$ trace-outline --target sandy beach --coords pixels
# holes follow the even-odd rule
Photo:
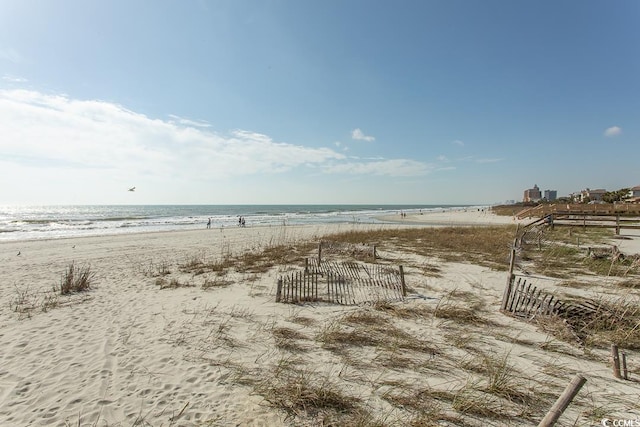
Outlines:
[[[606,349],[591,349],[587,357],[581,349],[550,337],[532,324],[506,316],[498,312],[507,272],[469,263],[443,261],[438,258],[405,253],[395,246],[377,243],[382,263],[405,266],[409,296],[396,304],[407,315],[396,315],[367,306],[345,306],[330,304],[284,304],[274,302],[278,276],[302,266],[285,263],[240,269],[229,265],[225,271],[197,270],[195,264],[211,265],[276,247],[295,248],[302,242],[316,243],[334,233],[365,230],[398,229],[420,225],[449,226],[516,224],[512,217],[498,217],[485,210],[459,210],[383,218],[391,224],[327,224],[299,226],[233,228],[0,243],[0,425],[5,426],[201,426],[272,426],[344,424],[330,411],[304,410],[277,400],[285,392],[285,378],[307,379],[344,397],[341,412],[357,414],[362,425],[428,425],[424,408],[418,408],[420,391],[428,388],[442,393],[438,425],[537,425],[536,416],[520,412],[522,406],[516,398],[505,404],[492,397],[485,406],[498,405],[503,415],[465,411],[457,406],[466,387],[489,368],[479,362],[507,358],[523,394],[550,405],[577,372],[587,376],[587,384],[557,425],[599,425],[601,418],[640,419],[640,351],[627,351],[632,381],[615,380],[611,375]],[[411,346],[402,341],[335,350],[326,338],[340,326],[359,332],[368,318],[420,344]],[[432,316],[433,309],[455,299],[483,308],[481,324],[466,324]],[[94,276],[91,290],[62,296],[54,290],[72,261],[78,266],[88,266]],[[640,236],[625,232],[626,239],[611,241],[627,254],[640,254]],[[540,281],[552,290],[558,281],[546,277]],[[612,292],[611,281],[601,285]]]

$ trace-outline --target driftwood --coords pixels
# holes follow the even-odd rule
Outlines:
[[[586,381],[586,378],[580,374],[577,374],[564,390],[562,394],[554,404],[553,406],[539,424],[538,427],[550,427],[554,425],[573,399],[578,393]]]

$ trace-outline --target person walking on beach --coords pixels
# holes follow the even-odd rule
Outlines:
[[[208,218],[207,227],[207,229],[210,229],[211,227],[211,218]]]

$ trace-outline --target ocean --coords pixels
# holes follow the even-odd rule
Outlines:
[[[239,217],[244,217],[246,227],[330,223],[382,223],[377,217],[392,215],[399,215],[400,212],[411,213],[464,208],[469,206],[461,205],[264,205],[79,205],[77,206],[0,206],[0,241],[8,241],[42,239],[121,234],[126,233],[183,230],[204,228],[211,217],[211,228],[232,227],[239,226]]]

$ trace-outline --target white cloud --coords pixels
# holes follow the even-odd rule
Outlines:
[[[374,141],[376,139],[372,136],[368,136],[363,133],[361,129],[357,128],[352,131],[352,139],[357,140],[361,140],[365,141],[370,142]]]
[[[452,144],[460,146],[464,146],[465,145],[463,141],[459,140],[456,140],[452,141]]]
[[[334,145],[339,148],[344,152],[348,151],[349,149],[349,147],[345,145],[341,142],[340,141],[336,141],[335,140]]]
[[[616,126],[612,126],[612,127],[607,128],[604,133],[604,136],[609,137],[614,137],[619,135],[622,133],[622,129],[620,127]]]
[[[63,95],[17,90],[0,90],[0,165],[0,182],[10,179],[9,171],[23,177],[13,191],[13,197],[17,200],[28,193],[32,200],[47,200],[74,202],[102,200],[104,193],[125,184],[155,189],[155,200],[201,200],[213,191],[225,192],[215,184],[233,182],[234,187],[242,188],[241,183],[255,181],[255,185],[268,188],[267,175],[291,172],[295,169],[320,170],[330,174],[370,175],[394,177],[423,176],[435,170],[432,165],[411,159],[349,158],[335,149],[311,147],[275,141],[268,135],[240,129],[221,134],[212,131],[208,123],[171,116],[169,120],[154,119],[127,109],[120,105],[98,100],[79,100]],[[66,194],[69,188],[82,189],[77,196]],[[340,142],[335,147],[347,148]],[[244,177],[249,181],[235,179]]]
[[[441,155],[437,157],[437,160],[441,162],[448,162],[449,160],[446,156],[442,155]]]
[[[24,78],[18,77],[13,76],[5,74],[2,78],[5,81],[12,83],[26,83],[28,80]]]
[[[0,136],[0,160],[32,165],[36,164],[67,169],[100,169],[112,176],[142,176],[162,180],[173,178],[198,180],[287,171],[300,166],[344,159],[344,155],[327,148],[314,148],[276,142],[266,135],[237,129],[228,135],[220,135],[198,127],[178,125],[174,122],[153,119],[108,102],[74,100],[62,95],[51,95],[25,90],[0,91]]]
[[[170,122],[186,126],[189,126],[205,128],[211,127],[211,125],[205,121],[197,121],[184,118],[174,115],[170,114],[169,117],[174,120]]]
[[[325,172],[330,173],[335,173],[361,175],[372,175],[396,177],[423,176],[433,171],[433,166],[420,162],[408,159],[381,159],[381,160],[338,163],[325,167]]]
[[[475,159],[475,162],[478,163],[484,164],[485,163],[494,163],[503,161],[505,159],[499,158],[478,158],[480,159]]]

